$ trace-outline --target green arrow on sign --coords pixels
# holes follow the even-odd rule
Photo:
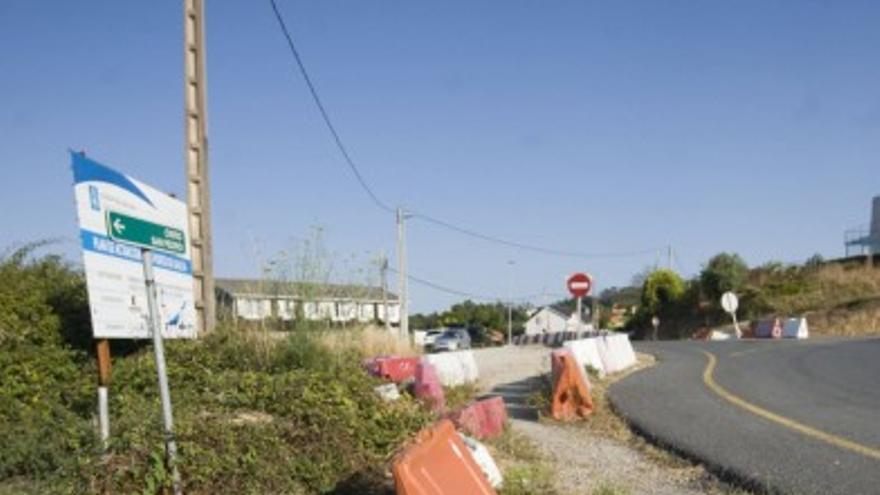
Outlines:
[[[107,227],[110,238],[117,241],[137,245],[145,248],[176,253],[184,253],[186,249],[184,231],[171,227],[165,226],[134,217],[108,210]]]

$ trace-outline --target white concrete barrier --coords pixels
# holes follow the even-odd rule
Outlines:
[[[600,356],[597,344],[597,338],[589,338],[585,339],[575,340],[565,342],[563,346],[572,352],[579,366],[583,369],[589,367],[595,370],[601,378],[605,373],[605,368],[602,360]]]
[[[606,373],[613,373],[622,371],[634,365],[636,361],[636,357],[627,334],[611,334],[596,338],[596,343],[603,366]]]
[[[477,381],[479,377],[477,365],[472,350],[461,351],[431,354],[425,355],[422,359],[433,365],[443,386],[456,386]]]
[[[503,483],[503,477],[501,472],[485,445],[474,439],[463,434],[459,433],[459,435],[470,451],[474,460],[493,488],[500,488]]]
[[[808,338],[809,336],[808,326],[806,318],[788,318],[783,325],[782,333],[783,337],[787,338],[804,339]]]

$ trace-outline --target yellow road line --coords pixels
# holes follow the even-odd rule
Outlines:
[[[880,460],[880,450],[869,447],[835,435],[822,431],[769,411],[751,403],[733,394],[725,389],[714,381],[713,374],[717,361],[715,355],[707,351],[701,351],[708,357],[708,363],[703,374],[703,381],[708,388],[732,404],[760,417],[776,423],[810,437],[843,449],[852,451],[867,457]]]

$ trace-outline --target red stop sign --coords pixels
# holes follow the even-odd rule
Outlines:
[[[592,287],[592,279],[590,275],[583,273],[575,273],[568,278],[567,283],[567,287],[570,293],[575,297],[583,297],[589,295]]]

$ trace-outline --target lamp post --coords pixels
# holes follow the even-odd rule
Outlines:
[[[508,323],[507,327],[508,339],[508,345],[513,345],[512,336],[512,277],[513,267],[516,263],[512,260],[508,260],[507,263],[509,267],[508,274]]]

